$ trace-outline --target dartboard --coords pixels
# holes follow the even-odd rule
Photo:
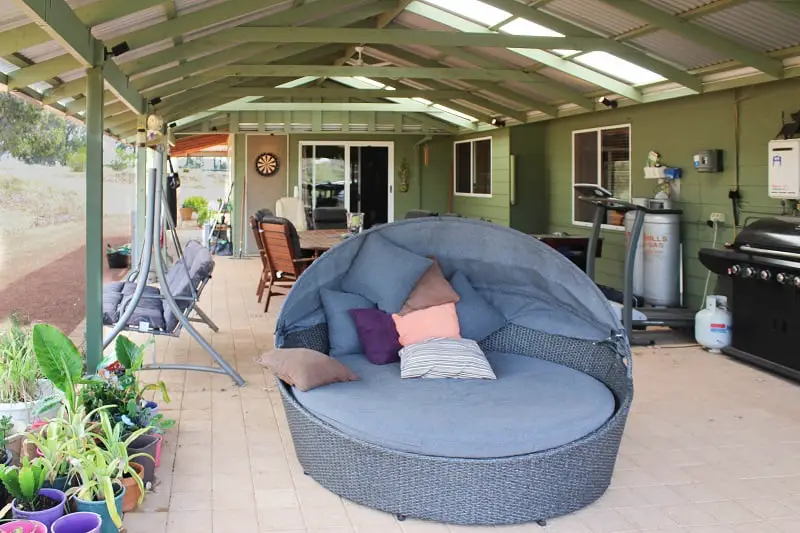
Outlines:
[[[263,153],[258,155],[255,161],[255,166],[258,173],[263,176],[270,177],[276,174],[279,169],[279,159],[274,153]]]

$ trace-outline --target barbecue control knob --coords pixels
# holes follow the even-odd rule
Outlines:
[[[800,289],[800,276],[795,276],[793,279],[793,283],[796,288]]]
[[[775,278],[778,283],[782,284],[787,283],[788,279],[787,275],[783,273],[778,273]]]
[[[756,270],[752,267],[745,267],[742,271],[742,277],[746,278],[750,278],[755,276],[756,272]]]
[[[740,266],[738,265],[734,265],[729,268],[729,274],[733,276],[735,276],[739,274],[741,270]]]
[[[772,277],[771,273],[767,270],[762,270],[759,275],[761,280],[765,281],[769,281]]]

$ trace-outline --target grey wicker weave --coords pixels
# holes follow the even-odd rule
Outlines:
[[[609,486],[633,394],[630,353],[628,342],[613,329],[606,339],[581,339],[511,323],[484,340],[480,346],[487,352],[514,353],[558,363],[587,374],[602,382],[613,392],[616,402],[614,413],[601,427],[584,437],[563,446],[525,455],[471,459],[427,456],[394,450],[357,439],[321,420],[298,402],[287,383],[278,382],[298,458],[306,473],[329,490],[349,500],[397,515],[456,524],[491,525],[539,521],[571,513],[597,500]],[[287,297],[276,332],[276,347],[305,347],[327,352],[327,327],[307,293],[299,292]],[[326,271],[321,269],[324,257],[310,269],[306,288],[336,284],[336,253]],[[462,219],[416,219],[398,225],[445,223],[445,234],[449,225],[466,223],[474,240],[475,224],[488,225]],[[553,263],[553,269],[566,271],[569,277],[581,273],[568,262],[538,247],[538,242],[533,248]],[[344,243],[356,249],[337,258],[344,264],[358,251],[355,243]],[[293,301],[307,307],[293,319]],[[436,258],[447,258],[448,251],[435,242],[429,246],[440,246]],[[584,296],[589,308],[597,295],[592,291]],[[302,286],[303,277],[292,291]]]

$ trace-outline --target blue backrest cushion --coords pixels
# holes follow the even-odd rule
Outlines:
[[[373,233],[367,237],[358,254],[342,280],[341,285],[342,290],[360,295],[375,303],[379,309],[387,313],[398,313],[420,278],[433,263],[431,259],[415,254],[394,244],[378,233]]]
[[[375,309],[375,304],[360,295],[324,289],[320,293],[328,325],[328,334],[330,346],[330,355],[335,357],[350,354],[356,354],[363,353],[355,323],[348,311],[352,309]]]
[[[456,310],[462,337],[479,342],[507,324],[506,318],[482,296],[475,290],[466,276],[458,270],[450,279],[451,286],[458,294],[460,298],[456,305]]]

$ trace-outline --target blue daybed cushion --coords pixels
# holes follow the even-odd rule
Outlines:
[[[378,308],[387,313],[398,313],[420,278],[433,263],[431,259],[415,254],[392,243],[377,232],[368,236],[341,282],[341,289],[346,292],[358,294],[377,304]]]
[[[488,352],[487,357],[497,377],[494,381],[478,380],[400,379],[399,364],[373,365],[363,355],[355,354],[336,358],[361,378],[359,382],[338,383],[304,392],[292,389],[297,400],[313,414],[354,438],[395,450],[433,456],[468,458],[491,458],[527,454],[567,444],[596,430],[612,416],[615,408],[614,396],[607,387],[590,376],[565,366],[530,357]]]
[[[506,319],[502,314],[474,289],[467,277],[462,272],[458,271],[451,277],[450,282],[453,288],[458,294],[460,299],[455,305],[462,337],[479,342],[506,325]]]
[[[330,356],[338,356],[363,352],[360,343],[356,326],[354,321],[348,312],[351,309],[362,309],[375,308],[375,304],[360,295],[324,289],[320,293],[328,326],[330,349]]]

